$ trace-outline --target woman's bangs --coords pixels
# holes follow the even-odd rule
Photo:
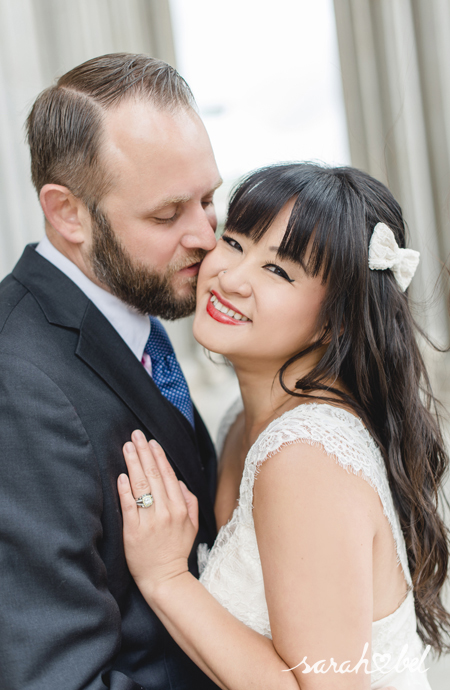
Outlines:
[[[323,196],[319,205],[313,194],[309,194],[310,190],[306,187],[298,196],[291,214],[286,231],[277,254],[282,259],[288,259],[300,264],[307,274],[314,277],[322,273],[323,281],[327,280],[332,264],[332,259],[336,254],[339,235],[335,216],[332,212],[331,203],[323,203]]]
[[[233,232],[250,237],[254,242],[258,242],[264,235],[280,211],[290,199],[298,193],[295,183],[287,174],[283,175],[283,166],[274,166],[259,170],[248,175],[233,192],[231,198],[225,228]]]
[[[256,243],[262,238],[284,206],[292,199],[296,199],[284,236],[278,251],[279,258],[288,259],[302,266],[308,275],[315,276],[322,274],[323,280],[327,280],[333,263],[338,262],[341,270],[346,264],[345,257],[348,241],[342,209],[338,210],[346,202],[342,197],[342,184],[335,170],[320,167],[308,164],[286,164],[270,166],[249,174],[233,192],[225,227],[231,231],[250,237]]]

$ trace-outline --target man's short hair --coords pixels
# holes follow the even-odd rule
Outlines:
[[[38,193],[45,184],[51,183],[65,186],[91,209],[98,204],[111,185],[111,176],[106,173],[101,164],[102,121],[105,111],[118,105],[126,99],[135,98],[147,99],[156,109],[173,111],[179,108],[195,108],[195,102],[189,86],[173,67],[162,61],[140,54],[116,53],[94,58],[76,67],[58,79],[55,85],[43,91],[36,100],[27,119],[27,135],[30,148],[32,181]]]

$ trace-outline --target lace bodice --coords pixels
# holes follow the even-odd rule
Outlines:
[[[417,634],[411,578],[409,571],[405,543],[390,491],[384,462],[378,447],[368,431],[357,417],[343,409],[324,403],[300,404],[272,422],[261,434],[250,450],[246,458],[240,488],[238,505],[228,523],[222,527],[209,554],[206,545],[200,545],[198,555],[202,583],[224,607],[240,620],[261,634],[271,638],[271,633],[261,565],[253,519],[253,488],[256,474],[262,463],[284,445],[301,442],[319,445],[345,469],[361,476],[377,491],[386,517],[391,527],[397,550],[398,561],[401,565],[409,590],[407,597],[398,609],[389,616],[372,624],[372,660],[375,654],[391,654],[392,667],[400,657],[404,645],[408,644],[407,657],[420,658],[423,651],[421,642]],[[373,690],[393,683],[397,690],[430,689],[425,674],[406,671],[387,673],[373,671],[371,678]],[[220,428],[218,438],[218,454],[220,455],[228,430],[243,407],[239,399],[227,413]]]

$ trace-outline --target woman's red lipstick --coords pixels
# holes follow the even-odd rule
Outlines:
[[[248,320],[243,321],[241,320],[237,320],[230,316],[218,310],[214,305],[210,298],[209,298],[206,309],[207,313],[218,322],[228,325],[243,325],[250,322]],[[231,309],[237,313],[242,314],[241,312],[235,309],[232,305],[221,298],[212,290],[212,294],[225,306]]]

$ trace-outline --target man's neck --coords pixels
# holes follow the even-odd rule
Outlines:
[[[150,321],[148,317],[141,314],[107,290],[103,286],[93,282],[69,257],[65,255],[45,237],[35,250],[68,277],[93,303],[111,324],[126,343],[136,357],[141,361],[145,346],[150,333]]]
[[[93,283],[105,291],[110,292],[109,288],[98,280],[87,258],[87,252],[83,250],[84,243],[75,243],[69,242],[63,237],[46,222],[46,235],[48,240],[55,249],[63,256],[70,261]]]

